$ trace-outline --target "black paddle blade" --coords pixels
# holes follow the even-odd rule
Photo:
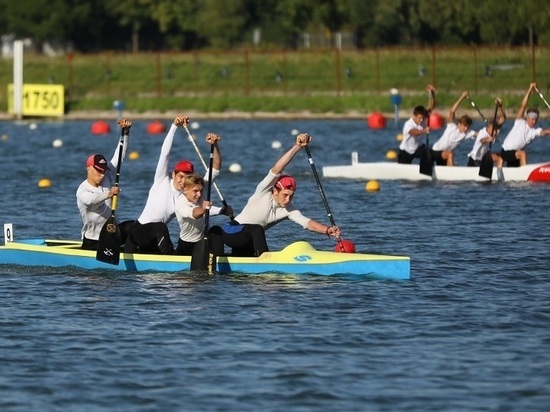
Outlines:
[[[215,254],[210,251],[209,241],[208,238],[204,238],[195,244],[195,245],[191,259],[190,270],[193,271],[205,271],[211,275],[215,272],[216,266],[216,258]]]
[[[420,163],[419,172],[422,174],[432,177],[433,171],[434,163],[431,151],[428,147],[423,152],[420,159]]]
[[[119,265],[121,246],[121,232],[114,216],[111,216],[105,223],[100,232],[96,257],[97,260],[110,264]]]
[[[484,177],[490,179],[492,179],[493,167],[494,165],[491,153],[487,152],[483,157],[480,166],[479,172],[479,176]]]

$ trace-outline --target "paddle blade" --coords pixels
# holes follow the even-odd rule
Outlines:
[[[214,253],[210,251],[209,241],[208,238],[204,238],[195,244],[195,245],[191,259],[190,270],[193,271],[205,271],[211,275],[215,272],[216,264],[216,257]]]
[[[119,265],[121,246],[121,232],[113,214],[105,223],[100,233],[98,241],[98,246],[96,256],[96,260],[110,264]]]
[[[493,167],[494,165],[491,153],[487,152],[483,157],[480,166],[479,172],[479,176],[486,177],[484,178],[492,179]]]
[[[433,173],[433,168],[434,164],[432,154],[430,149],[426,148],[423,152],[420,159],[420,166],[419,171],[420,173],[431,177]]]
[[[339,241],[338,242],[334,249],[335,252],[340,253],[355,253],[356,249],[354,244],[352,241],[343,239]]]

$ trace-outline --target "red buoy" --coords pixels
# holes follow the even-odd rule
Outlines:
[[[373,112],[368,118],[368,127],[372,129],[384,129],[386,126],[386,119],[384,115],[382,113],[378,112]]]
[[[97,135],[110,133],[111,129],[108,123],[102,120],[101,120],[94,122],[91,127],[91,133]]]
[[[385,129],[386,127],[386,118],[382,113],[378,112],[374,112],[374,113],[370,115],[367,121],[367,123],[371,129]]]
[[[430,114],[429,122],[429,126],[431,130],[437,130],[443,128],[445,123],[445,118],[441,115],[438,113],[434,112]]]
[[[152,134],[158,134],[165,133],[166,131],[166,126],[160,121],[157,120],[153,121],[147,125],[147,133]]]

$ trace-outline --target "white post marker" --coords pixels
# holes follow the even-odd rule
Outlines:
[[[358,152],[357,151],[353,151],[351,155],[351,164],[353,165],[357,165],[359,162],[358,156]]]
[[[4,224],[4,237],[5,243],[12,242],[13,240],[13,226],[11,223],[8,223]]]
[[[24,42],[21,40],[15,40],[13,47],[13,101],[14,113],[18,120],[22,119],[23,113],[23,62]]]

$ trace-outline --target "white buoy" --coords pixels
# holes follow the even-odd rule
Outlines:
[[[282,146],[280,141],[273,141],[271,145],[272,148],[275,149],[280,149],[281,147]]]
[[[241,172],[241,167],[238,163],[234,163],[229,166],[229,171],[233,173],[237,173]]]
[[[300,132],[296,129],[293,129],[291,132],[292,135],[298,135],[299,133]]]
[[[31,123],[30,122],[29,127],[31,130],[35,130],[37,127],[36,123]]]
[[[52,143],[53,147],[57,148],[62,147],[63,143],[61,139],[55,139]]]
[[[195,129],[194,130],[199,128],[200,127],[199,122],[193,121],[195,122],[191,122],[190,125],[191,129]]]

